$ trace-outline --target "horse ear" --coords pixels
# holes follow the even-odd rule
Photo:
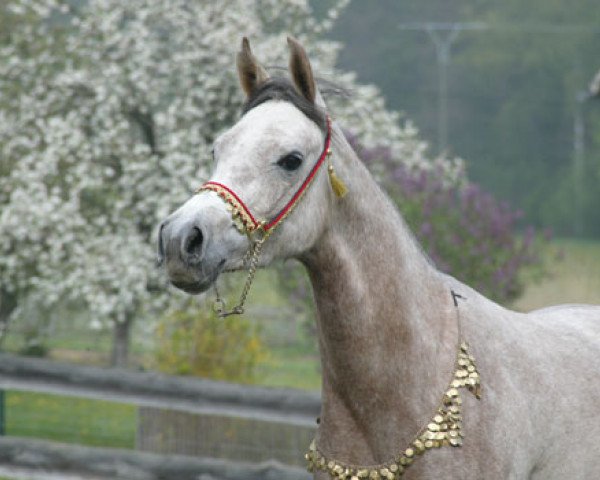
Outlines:
[[[301,95],[314,104],[316,96],[316,86],[309,60],[303,47],[297,40],[292,37],[288,37],[287,39],[290,50],[290,58],[289,67],[295,87]]]
[[[247,37],[243,37],[240,52],[238,52],[236,60],[239,78],[241,86],[245,93],[248,97],[263,83],[269,79],[269,76],[265,69],[261,66],[251,51],[249,41]]]

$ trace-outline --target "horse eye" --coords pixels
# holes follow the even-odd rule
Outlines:
[[[293,152],[286,155],[277,161],[277,165],[287,171],[293,171],[299,168],[303,160],[302,155],[298,152]]]

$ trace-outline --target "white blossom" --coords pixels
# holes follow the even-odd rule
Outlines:
[[[82,302],[91,313],[93,326],[155,314],[178,297],[167,289],[154,261],[156,225],[209,176],[211,143],[217,134],[236,120],[243,98],[238,85],[234,60],[242,35],[250,37],[255,53],[267,67],[287,65],[286,35],[293,34],[305,45],[317,74],[339,83],[353,93],[349,99],[329,98],[335,119],[358,136],[365,145],[386,142],[405,163],[415,168],[443,167],[454,182],[460,175],[460,163],[443,159],[427,160],[426,145],[409,122],[401,126],[399,113],[387,110],[380,92],[374,86],[358,85],[352,73],[339,72],[335,66],[340,44],[322,38],[348,0],[340,0],[322,20],[313,18],[308,0],[224,0],[219,2],[179,0],[88,0],[83,7],[70,8],[66,0],[11,0],[5,8],[23,19],[10,44],[0,49],[0,160],[7,173],[0,178],[0,288],[18,294],[21,300],[48,306],[60,301]]]

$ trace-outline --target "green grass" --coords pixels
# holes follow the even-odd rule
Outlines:
[[[542,281],[532,282],[527,286],[523,295],[512,304],[512,308],[521,311],[528,311],[546,306],[564,303],[577,303],[600,304],[600,242],[568,239],[560,239],[555,241],[542,253],[548,274]],[[562,255],[556,255],[562,249]]]
[[[258,368],[257,376],[259,385],[275,387],[288,387],[312,390],[318,390],[321,386],[321,379],[319,358],[316,354],[312,354],[305,352],[297,348],[284,347],[270,350],[269,359]]]
[[[246,316],[260,326],[264,343],[268,351],[268,358],[258,366],[255,383],[265,386],[276,387],[289,387],[312,390],[320,390],[321,380],[319,359],[316,350],[316,338],[308,339],[299,322],[290,308],[289,302],[277,287],[278,277],[274,270],[265,269],[258,272],[248,299]],[[229,305],[234,305],[246,279],[246,273],[230,274],[225,281],[231,289],[227,300]],[[287,268],[300,268],[295,264],[289,264]]]
[[[134,448],[137,418],[137,408],[134,406],[105,401],[83,399],[57,395],[14,391],[7,391],[5,398],[6,434],[10,436],[29,437],[94,446],[102,446],[122,448]]]

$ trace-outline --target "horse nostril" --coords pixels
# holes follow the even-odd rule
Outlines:
[[[197,227],[193,227],[190,232],[185,241],[184,250],[190,257],[195,257],[199,258],[201,253],[202,246],[203,240],[203,235],[201,229]]]

